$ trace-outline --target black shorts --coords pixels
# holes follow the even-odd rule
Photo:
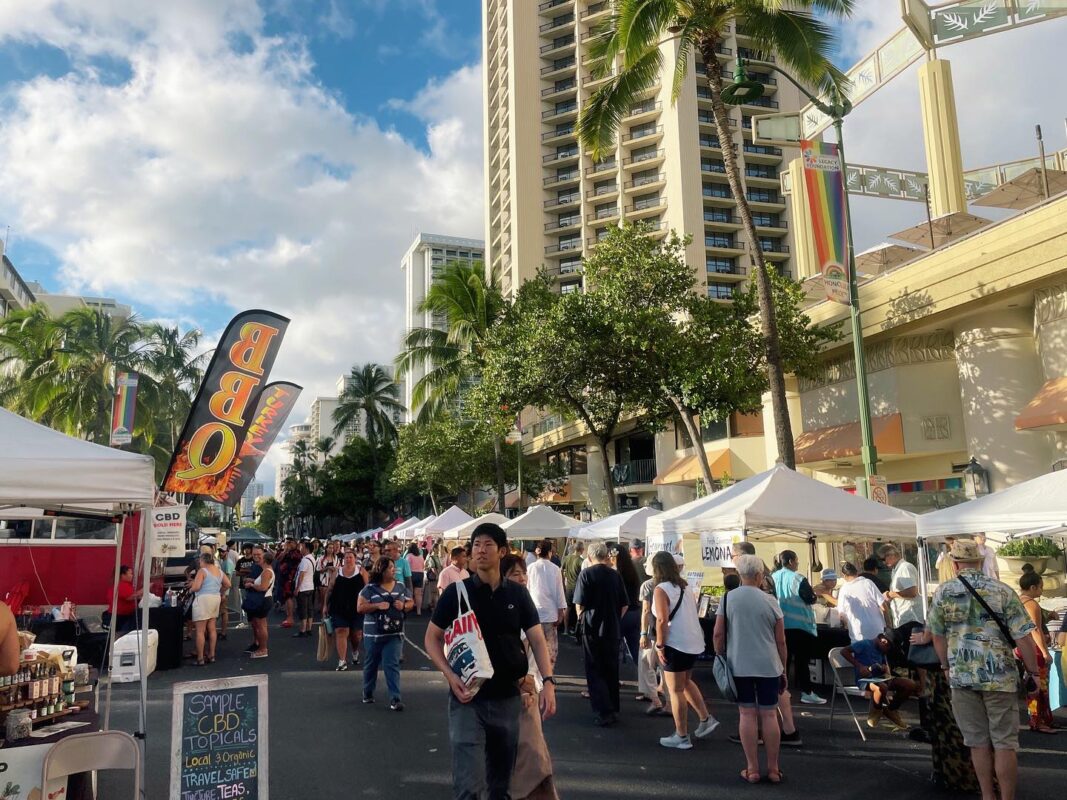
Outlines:
[[[757,707],[763,711],[777,707],[779,696],[780,678],[734,676],[734,680],[737,694],[737,704],[742,707]]]
[[[666,662],[662,669],[667,672],[685,672],[691,670],[694,666],[697,659],[697,654],[691,654],[682,652],[669,646],[665,646],[663,652]]]
[[[330,615],[334,629],[346,628],[350,630],[354,630],[361,633],[363,626],[363,615],[354,613],[350,615],[331,611]]]
[[[423,588],[424,584],[424,572],[412,572],[412,585],[414,589]]]
[[[296,596],[298,608],[298,615],[301,620],[313,619],[312,601],[314,596],[314,591],[298,592]]]

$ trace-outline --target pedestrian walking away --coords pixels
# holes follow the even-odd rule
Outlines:
[[[760,588],[765,576],[763,561],[756,556],[744,554],[734,558],[741,585],[725,594],[717,613],[714,633],[715,653],[725,653],[736,690],[740,716],[739,735],[747,764],[740,774],[743,781],[757,784],[761,779],[758,750],[761,737],[766,752],[767,780],[773,784],[781,783],[784,777],[779,761],[781,738],[777,709],[780,695],[785,689],[786,641],[783,612],[776,600]]]
[[[425,650],[449,683],[448,727],[452,753],[453,797],[457,800],[508,800],[519,742],[522,705],[519,684],[529,671],[529,662],[521,636],[525,633],[545,685],[538,698],[542,720],[555,714],[555,680],[537,609],[526,588],[501,576],[501,561],[509,552],[506,534],[497,524],[481,523],[471,534],[471,565],[475,573],[462,582],[481,631],[493,669],[493,676],[473,690],[452,670],[445,655],[445,633],[459,616],[459,594],[455,583],[442,593],[424,639]]]
[[[1035,682],[1031,676],[1039,671],[1031,633],[1035,627],[1015,592],[1008,586],[982,572],[983,555],[974,541],[959,539],[951,546],[950,554],[957,576],[937,589],[930,607],[929,626],[935,651],[949,677],[953,713],[968,747],[984,800],[996,800],[998,784],[1000,800],[1012,800],[1016,797],[1019,704],[1018,697],[1020,679],[1013,650],[1017,650],[1029,674],[1027,681],[1032,691]]]
[[[584,653],[587,688],[596,726],[608,726],[617,723],[620,710],[619,651],[621,636],[621,618],[626,613],[628,600],[622,579],[609,563],[609,552],[606,543],[596,542],[587,549],[593,564],[579,573],[574,595]]]
[[[315,585],[314,587],[315,561],[311,554],[311,543],[304,539],[299,545],[300,558],[294,580],[296,602],[300,624],[300,630],[292,636],[296,638],[310,637],[313,623]]]
[[[567,609],[562,570],[552,562],[553,544],[551,540],[545,539],[536,546],[537,560],[527,567],[524,583],[528,588],[538,612],[552,664],[556,663],[559,649],[558,636],[558,628],[565,621]]]
[[[379,667],[383,668],[390,697],[390,709],[396,711],[404,710],[400,686],[400,664],[403,645],[404,616],[413,609],[414,603],[406,586],[397,581],[394,561],[388,557],[382,556],[368,575],[368,585],[360,591],[357,602],[357,612],[364,615],[363,632],[364,661],[363,668],[363,704],[373,703]]]
[[[699,723],[693,734],[698,738],[708,737],[720,724],[709,712],[699,687],[692,679],[692,670],[698,657],[704,650],[704,637],[700,626],[695,596],[681,576],[678,562],[673,554],[661,551],[652,557],[654,589],[652,608],[656,621],[656,649],[669,694],[674,725],[674,733],[659,740],[661,746],[678,749],[691,749],[692,745],[688,730],[688,713],[690,706],[697,713]]]

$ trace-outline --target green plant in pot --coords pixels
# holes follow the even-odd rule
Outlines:
[[[1039,575],[1045,572],[1048,559],[1060,556],[1061,550],[1059,546],[1051,540],[1043,537],[1035,537],[1009,541],[997,550],[997,556],[1010,564],[1013,572],[1022,572],[1024,564],[1029,563]]]

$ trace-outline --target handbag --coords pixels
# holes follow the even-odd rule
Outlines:
[[[403,615],[399,618],[390,615],[390,611],[377,611],[375,617],[377,634],[382,635],[401,634],[403,629]],[[388,600],[388,597],[380,592],[376,592],[379,600]]]
[[[728,641],[728,618],[727,614],[728,592],[723,595],[722,608],[722,613],[724,632],[724,642],[723,653],[716,652],[713,663],[713,674],[717,685],[724,699],[730,702],[737,702],[737,691],[732,672],[729,666],[726,652]]]
[[[924,644],[910,644],[907,656],[907,661],[909,665],[917,669],[932,670],[939,670],[941,665],[940,659],[935,650],[932,642]]]
[[[958,576],[959,580],[977,601],[996,624],[1009,648],[1009,652],[1014,653],[1016,646],[1015,640],[1007,626],[999,616],[993,611],[985,600],[980,595],[962,576]],[[1027,687],[1028,677],[1024,663],[1016,656],[1015,661],[1018,672],[1018,679],[1017,690],[1020,697],[1026,697],[1028,693]]]
[[[325,662],[329,656],[333,639],[333,635],[327,633],[325,626],[320,626],[318,630],[318,636],[316,658],[318,662]]]

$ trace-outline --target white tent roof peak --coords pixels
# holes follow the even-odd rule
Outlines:
[[[986,533],[992,539],[1002,540],[1011,535],[1043,529],[1053,531],[1067,527],[1067,470],[1049,473],[964,503],[919,516],[917,522],[919,537],[937,537]]]
[[[470,515],[457,505],[453,505],[430,522],[418,526],[420,535],[437,535],[454,527],[470,521],[473,519]]]
[[[155,464],[151,456],[123,451],[77,439],[26,419],[0,407],[0,506],[24,506],[55,509],[63,506],[115,510],[122,506],[152,507],[154,501],[155,483]]]
[[[534,536],[547,536],[564,534],[572,528],[581,524],[579,521],[555,511],[547,506],[537,505],[531,507],[521,515],[500,526],[511,536],[522,537],[527,535]]]
[[[724,530],[743,531],[748,539],[806,539],[810,536],[846,538],[912,538],[915,534],[916,526],[914,514],[868,500],[803,475],[779,464],[769,470],[741,481],[723,490],[650,518],[647,527],[648,534],[678,534]]]
[[[495,512],[491,512],[484,515],[472,518],[468,521],[442,532],[442,537],[446,539],[455,539],[460,540],[468,538],[475,528],[484,523],[490,523],[501,525],[509,521],[505,515]]]
[[[652,518],[664,512],[647,506],[616,514],[581,526],[579,530],[573,532],[573,538],[584,540],[617,540],[623,537],[640,537],[645,536],[648,522]]]

